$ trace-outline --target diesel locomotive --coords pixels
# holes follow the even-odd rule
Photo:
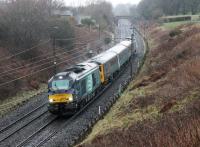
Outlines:
[[[51,78],[48,82],[48,97],[49,101],[48,110],[52,113],[58,115],[74,114],[78,110],[90,101],[90,100],[94,98],[97,93],[108,83],[113,80],[113,79],[126,63],[130,60],[131,56],[131,41],[123,41],[115,46],[100,54],[82,63],[75,65],[71,68],[67,69],[63,72],[57,74]]]

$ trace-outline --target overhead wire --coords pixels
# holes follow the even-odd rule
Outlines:
[[[29,67],[34,64],[37,64],[35,63],[30,63],[30,64],[23,66],[10,70],[3,73],[0,73],[0,78],[5,77],[3,76],[7,76],[15,73],[20,73],[19,69],[20,70],[24,68],[24,67],[27,68],[27,65]],[[43,66],[52,62],[55,62],[53,61],[48,61],[46,62],[41,64],[31,67],[32,70],[32,68],[36,68],[42,66]],[[75,52],[69,55],[72,55],[83,52],[84,50],[83,49],[81,50],[79,49],[81,48],[76,48],[76,50],[79,50],[81,51]],[[61,53],[54,56],[57,57],[61,56],[65,54],[67,54],[67,52],[62,52],[64,53]],[[53,58],[55,57],[53,56],[51,57],[50,57],[47,59],[40,60],[40,62],[46,60]],[[87,45],[83,46],[81,47],[86,47]],[[58,59],[62,59],[64,58],[60,58]],[[15,72],[12,72],[13,71]]]
[[[4,86],[13,82],[23,79],[27,77],[29,77],[36,74],[41,72],[52,68],[56,66],[56,65],[52,65],[48,67],[47,67],[35,72],[29,74],[18,78],[14,79],[10,81],[5,82],[0,84],[0,87]],[[58,65],[62,64],[69,61],[67,60],[64,61],[60,62],[57,64]],[[75,58],[69,60],[70,61],[77,58],[77,57],[73,57]],[[85,55],[83,55],[79,55],[78,57],[81,57]]]
[[[6,74],[6,73],[10,74],[11,73],[7,73],[13,71],[20,69],[24,67],[28,67],[27,66],[29,67],[31,65],[42,62],[43,61],[53,58],[54,58],[54,55],[50,56],[48,56],[48,57],[35,62],[24,65],[16,68],[5,71],[0,73],[0,76],[2,74]],[[79,48],[75,48],[75,49],[68,51],[61,50],[63,51],[61,52],[60,53],[55,55],[55,57],[61,56],[61,55],[69,53],[71,54],[77,50],[81,49]],[[95,40],[90,40],[86,42],[86,43],[94,41]],[[82,47],[81,45],[81,48],[84,47],[88,46],[87,45],[83,45]]]
[[[84,57],[85,55],[86,54],[81,54],[81,55],[74,57],[70,59],[66,60],[60,62],[55,65],[52,65],[48,67],[41,69],[38,71],[31,73],[27,75],[22,76],[12,80],[5,82],[0,84],[0,88],[1,87],[10,83],[14,82],[18,80],[23,79],[30,76],[38,73],[52,68],[58,65],[62,64],[66,62],[71,61],[74,59],[81,58],[79,57]]]
[[[0,62],[7,60],[19,55],[29,51],[38,47],[49,42],[50,40],[49,38],[49,40],[38,44],[28,49],[26,49],[13,55],[5,57],[1,59],[0,58]]]
[[[6,57],[2,59],[0,59],[0,62],[4,61],[4,60],[7,60],[16,57],[14,55],[12,55],[8,57]],[[41,56],[39,56],[32,58],[30,60],[27,60],[27,61],[32,61],[35,60],[44,56],[46,56],[46,55],[41,55]],[[79,38],[69,38],[69,39],[65,39],[65,40],[72,40],[72,39],[81,39],[82,37],[79,37]],[[11,65],[15,65],[16,63],[12,63],[5,66],[9,68],[9,66],[11,66]],[[0,66],[0,69],[1,67],[5,67],[4,65]],[[51,53],[48,54],[53,54],[53,51],[51,51]],[[16,56],[20,55],[20,53],[19,54],[15,54]],[[29,49],[28,51],[30,51]],[[12,67],[10,67],[11,69]],[[76,45],[76,44],[73,44]],[[31,47],[34,48],[34,47]],[[25,53],[25,52],[22,52]],[[57,40],[57,39],[56,40]],[[80,41],[81,42],[81,41]],[[12,57],[11,56],[12,56]],[[6,58],[6,59],[5,59]]]
[[[85,57],[85,54],[82,54],[78,56],[70,58],[69,60],[69,57],[67,61],[64,56],[64,58],[60,58],[64,60],[64,61],[59,62],[55,65],[47,66],[49,67],[44,68],[32,73],[22,76],[6,82],[0,84],[0,88],[1,87],[10,83],[14,82],[18,80],[23,79],[30,76],[38,73],[52,68],[58,65],[60,65],[66,62],[71,61],[78,58],[83,57]],[[0,61],[4,61],[15,57],[19,55],[27,52],[41,45],[49,42],[50,40],[43,42],[37,45],[23,51],[17,53],[13,55],[5,57],[5,58],[0,59]],[[67,39],[55,39],[58,40],[67,40],[78,39],[76,38],[71,38]],[[32,67],[35,68],[39,66],[43,66],[42,65],[39,65]],[[76,54],[80,54],[79,52],[76,52]],[[47,64],[46,62],[44,65]],[[34,58],[30,59],[33,60],[33,59]],[[83,37],[78,37],[81,38]],[[90,42],[85,42],[88,43]],[[79,49],[82,47],[78,48]],[[25,64],[24,67],[26,66]],[[59,55],[61,55],[60,53]],[[48,56],[47,58],[49,58]],[[79,61],[78,59],[77,61]],[[35,64],[34,62],[33,64]],[[7,70],[6,72],[8,72]]]
[[[24,50],[12,55],[5,57],[1,59],[0,58],[0,62],[7,60],[8,60],[15,57],[27,52],[36,48],[51,41],[51,39],[48,40],[43,42],[42,42],[30,48]],[[54,39],[57,40],[62,40],[69,41],[70,40],[81,39],[82,37],[77,38],[75,37],[71,38],[61,39]]]

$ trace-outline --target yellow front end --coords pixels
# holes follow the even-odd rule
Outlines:
[[[69,103],[73,101],[73,95],[71,94],[52,94],[54,95],[49,95],[49,101],[51,104],[60,103]]]

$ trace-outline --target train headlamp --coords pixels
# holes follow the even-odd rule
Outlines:
[[[53,99],[49,99],[49,102],[52,103],[53,103]]]
[[[73,97],[71,95],[69,98],[70,103],[71,102],[73,101]]]

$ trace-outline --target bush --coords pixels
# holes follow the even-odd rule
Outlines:
[[[92,26],[96,25],[95,24],[94,20],[90,18],[84,18],[86,19],[82,19],[81,22],[83,25]]]
[[[51,22],[50,25],[51,23],[50,30],[51,38],[54,38],[55,36],[56,41],[56,45],[62,47],[66,47],[64,48],[69,49],[73,47],[73,40],[75,39],[68,39],[70,38],[74,38],[74,33],[73,29],[70,25],[67,20],[58,18],[54,18]]]
[[[110,44],[111,42],[111,38],[107,37],[104,39],[104,43],[106,44]]]
[[[181,30],[177,29],[173,30],[169,33],[170,38],[171,37],[174,37],[179,35],[183,32]]]
[[[57,0],[47,0],[43,1],[33,0],[14,0],[11,2],[7,2],[3,10],[1,10],[5,13],[0,13],[0,40],[6,47],[9,43],[9,51],[13,54],[23,51],[27,49],[31,48],[36,45],[40,42],[50,39],[50,37],[54,36],[58,39],[63,39],[74,37],[73,29],[70,26],[67,20],[57,19],[52,18],[51,11],[55,9],[59,9],[59,2]],[[28,59],[38,55],[37,49],[34,49],[29,52],[18,57],[24,59]],[[57,45],[70,48],[73,46],[72,41],[68,40],[69,41],[63,40],[57,41]],[[59,29],[53,32],[51,28],[57,26]],[[52,8],[51,3],[55,4]],[[58,2],[58,6],[56,3]]]

